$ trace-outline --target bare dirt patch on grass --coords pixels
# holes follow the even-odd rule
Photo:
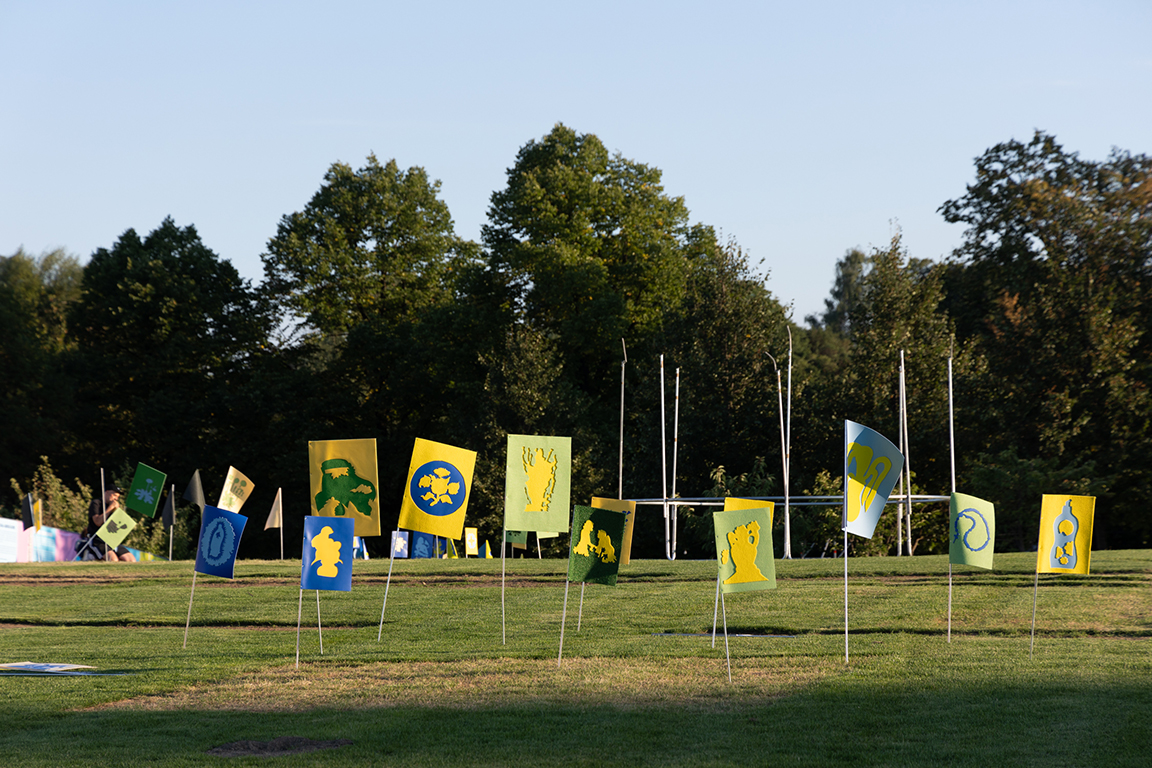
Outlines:
[[[635,659],[589,658],[566,660],[558,667],[555,660],[492,659],[452,662],[377,663],[355,666],[329,666],[322,662],[276,668],[207,685],[195,686],[167,694],[143,696],[98,706],[105,709],[290,712],[320,709],[360,709],[402,707],[427,707],[461,709],[549,705],[591,707],[609,706],[624,709],[670,706],[698,708],[709,711],[730,711],[755,700],[766,701],[790,695],[839,670],[834,664],[812,666],[812,660],[762,659],[732,667],[733,683],[728,683],[725,659]]]

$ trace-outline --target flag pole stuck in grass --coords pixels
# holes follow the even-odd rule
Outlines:
[[[197,573],[216,576],[230,580],[234,578],[235,561],[247,518],[241,514],[211,506],[205,506],[198,541],[183,648],[187,648],[187,642]]]

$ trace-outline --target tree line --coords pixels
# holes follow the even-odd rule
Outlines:
[[[257,486],[244,511],[260,521],[283,487],[287,543],[299,536],[308,506],[307,440],[377,437],[383,530],[394,527],[413,440],[419,436],[479,452],[468,522],[495,543],[501,531],[506,435],[565,434],[573,438],[573,500],[617,493],[621,376],[625,387],[623,496],[660,495],[659,355],[664,355],[668,401],[679,368],[677,491],[683,496],[782,494],[777,372],[793,346],[791,493],[818,495],[840,491],[845,418],[897,436],[897,360],[905,352],[913,491],[947,495],[951,486],[947,365],[952,361],[958,488],[998,504],[998,551],[1034,548],[1040,493],[1085,493],[1097,496],[1096,547],[1148,547],[1152,526],[1142,508],[1150,493],[1150,318],[1152,248],[1152,158],[1115,149],[1104,161],[1083,160],[1043,133],[992,147],[976,160],[974,181],[939,209],[945,220],[967,226],[958,248],[941,262],[911,257],[897,235],[883,248],[848,250],[839,261],[824,312],[796,323],[739,243],[690,218],[685,200],[664,191],[660,169],[609,152],[599,138],[560,125],[520,149],[501,189],[493,193],[479,244],[459,238],[437,183],[423,171],[368,157],[361,168],[334,162],[301,210],[283,215],[263,254],[264,280],[255,286],[203,243],[194,227],[167,218],[145,237],[130,229],[84,264],[61,251],[0,257],[0,468],[12,479],[0,503],[13,515],[24,490],[56,497],[56,520],[73,522],[105,467],[111,481],[127,484],[138,460],[167,472],[179,495],[198,468],[211,504],[230,464]],[[839,539],[839,510],[792,509],[794,555],[826,555]],[[945,552],[948,536],[945,504],[913,510],[914,552]],[[712,556],[708,509],[682,509],[678,556]],[[664,529],[650,509],[639,512],[636,555],[664,556]],[[873,540],[852,543],[858,553],[895,554],[895,515],[886,514]],[[276,557],[279,536],[253,527],[241,554]],[[189,557],[198,525],[195,508],[184,504],[175,553]],[[132,535],[152,546],[163,537],[153,524]]]

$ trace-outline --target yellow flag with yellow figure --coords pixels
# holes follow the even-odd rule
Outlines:
[[[312,507],[316,516],[329,517],[348,517],[355,521],[354,536],[380,536],[382,529],[379,506],[376,438],[309,441],[309,459]]]
[[[1089,573],[1095,498],[1090,496],[1056,495],[1045,494],[1042,498],[1042,504],[1037,559],[1037,573],[1069,573],[1085,575]]]
[[[768,523],[769,529],[772,525],[774,520],[774,502],[762,500],[734,497],[725,497],[723,511],[728,511],[740,509],[759,509],[764,508],[768,510]]]
[[[471,489],[477,452],[418,438],[416,438],[399,517],[399,527],[455,540],[461,538],[467,505]]]

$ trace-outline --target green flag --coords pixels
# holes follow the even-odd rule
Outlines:
[[[125,505],[129,510],[151,518],[155,516],[166,479],[166,474],[139,462],[137,469],[125,500]]]
[[[116,549],[136,526],[136,521],[126,512],[118,507],[97,531],[96,535],[111,549]]]
[[[727,509],[712,513],[712,525],[716,538],[716,556],[720,577],[720,587],[726,595],[730,592],[748,592],[758,589],[776,589],[776,563],[772,554],[772,507],[765,506],[748,509]]]
[[[956,565],[967,565],[992,570],[995,536],[995,508],[993,504],[973,496],[952,492],[950,504],[949,542],[950,540],[949,563]]]
[[[505,525],[507,529],[529,531],[567,531],[570,498],[571,458],[571,438],[519,435],[509,434],[506,463],[505,514]]]
[[[622,550],[626,517],[620,512],[576,505],[573,513],[568,580],[589,583],[599,583],[612,586],[616,584]]]

